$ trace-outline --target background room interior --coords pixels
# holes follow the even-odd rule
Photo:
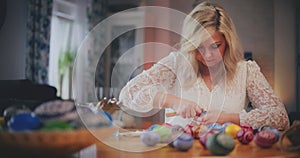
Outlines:
[[[210,0],[223,6],[230,14],[236,26],[236,28],[245,52],[251,53],[252,57],[261,67],[264,74],[276,93],[285,105],[288,112],[293,115],[293,113],[300,112],[300,6],[298,0],[253,0],[249,1],[231,0]],[[37,84],[46,84],[57,88],[57,96],[66,99],[73,99],[70,76],[71,74],[72,63],[77,50],[80,46],[81,42],[92,28],[100,21],[106,17],[124,9],[140,6],[161,6],[171,8],[185,13],[189,13],[195,4],[202,2],[202,0],[117,0],[102,1],[101,17],[97,17],[96,14],[91,14],[94,5],[90,5],[95,1],[89,0],[53,0],[51,14],[51,18],[49,48],[46,59],[39,59],[47,64],[46,78],[32,81]],[[0,0],[0,11],[1,15],[0,22],[0,80],[13,80],[32,79],[28,77],[26,67],[28,55],[28,22],[29,0]],[[145,42],[158,42],[172,47],[162,47],[156,46],[142,49],[146,53],[136,60],[147,60],[151,59],[156,60],[161,58],[169,53],[174,45],[179,42],[180,36],[169,31],[149,28],[148,29],[138,30],[134,32],[128,32],[125,36]],[[155,21],[157,17],[154,17],[147,13],[139,14],[138,19],[134,11],[133,12],[124,14],[125,21],[130,25]],[[100,76],[95,79],[97,88],[92,90],[96,90],[99,98],[108,95],[112,95],[109,90],[105,89],[108,85],[106,76]],[[177,25],[181,27],[175,19],[169,19],[168,15],[164,15],[166,25]],[[69,61],[61,61],[66,67],[60,68],[61,52],[69,54]],[[110,70],[111,65],[99,70],[100,74]],[[135,44],[137,40],[124,47],[128,49]],[[146,69],[153,64],[151,62],[141,67]],[[119,26],[118,20],[114,23]],[[115,58],[111,55],[110,60]],[[60,75],[65,76],[62,80]],[[7,90],[0,87],[4,92]],[[152,52],[162,52],[160,53],[151,53]],[[115,47],[121,49],[121,46]]]

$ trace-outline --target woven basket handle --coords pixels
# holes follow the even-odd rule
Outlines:
[[[300,134],[300,120],[295,120],[297,121],[294,121],[291,127],[287,130],[283,132],[281,137],[280,138],[279,143],[281,144],[279,144],[281,149],[285,151],[299,151],[300,149],[300,143],[295,144],[289,137],[289,139],[292,143],[294,145],[290,146],[284,145],[283,141],[284,137],[289,136],[287,135],[299,136]]]

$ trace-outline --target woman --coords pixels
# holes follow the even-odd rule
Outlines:
[[[145,112],[155,109],[165,108],[167,112],[171,109],[177,113],[177,116],[170,118],[166,118],[167,123],[169,121],[174,124],[186,125],[192,121],[208,124],[216,122],[221,124],[226,122],[230,122],[242,125],[250,125],[254,127],[259,127],[263,125],[268,125],[281,130],[285,129],[290,125],[285,107],[275,94],[260,70],[260,68],[255,61],[244,61],[242,55],[243,51],[238,39],[234,24],[229,16],[223,8],[217,5],[206,2],[203,2],[194,8],[192,12],[185,18],[180,46],[180,51],[171,53],[148,70],[142,73],[127,83],[120,93],[120,101],[126,106],[136,111]],[[250,101],[254,109],[245,111]],[[204,110],[208,113],[203,117],[198,117]]]

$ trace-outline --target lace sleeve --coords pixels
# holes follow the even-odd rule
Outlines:
[[[173,87],[176,80],[176,76],[174,71],[175,67],[174,61],[175,59],[174,55],[170,54],[170,55],[164,58],[154,65],[154,66],[138,75],[127,83],[125,87],[121,91],[119,99],[123,104],[133,110],[140,112],[147,112],[153,109],[153,102],[154,98],[158,92],[165,92]]]
[[[286,110],[284,105],[274,93],[271,87],[268,83],[266,79],[261,72],[259,67],[256,62],[252,61],[247,61],[247,92],[248,97],[254,108],[247,113],[244,109],[240,114],[240,124],[246,124],[250,125],[254,127],[259,127],[263,125],[267,125],[271,126],[280,130],[286,130],[289,126],[289,121]]]

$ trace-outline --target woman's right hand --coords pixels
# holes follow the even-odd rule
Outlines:
[[[164,95],[163,100],[161,106],[161,107],[166,108],[172,108],[176,113],[184,118],[193,118],[197,116],[203,112],[202,108],[197,104],[194,102],[184,99],[181,98],[170,94],[162,94]]]

